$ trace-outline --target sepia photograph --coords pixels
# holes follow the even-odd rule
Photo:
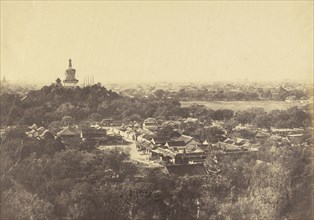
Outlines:
[[[314,220],[312,192],[313,181],[312,164],[314,93],[314,0],[206,1],[82,1],[77,0],[43,1],[38,0],[20,1],[0,0],[0,22],[1,28],[0,63],[0,164],[1,220]]]

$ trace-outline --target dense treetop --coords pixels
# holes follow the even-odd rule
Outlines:
[[[87,143],[79,143],[74,146],[66,146],[57,139],[49,138],[40,140],[27,138],[24,131],[17,128],[9,130],[1,139],[1,217],[5,219],[74,219],[78,220],[93,219],[211,219],[219,220],[226,219],[311,219],[311,150],[312,138],[310,132],[306,137],[308,141],[295,145],[286,144],[278,146],[268,139],[260,148],[258,153],[245,155],[237,159],[223,158],[216,166],[223,172],[205,177],[191,176],[180,177],[165,174],[162,169],[148,169],[134,164],[125,150],[118,148],[101,151]],[[176,99],[164,97],[163,92],[158,92],[155,97],[145,98],[137,98],[123,97],[99,85],[89,87],[68,89],[52,85],[31,91],[26,96],[6,93],[1,94],[1,125],[30,125],[34,123],[45,126],[51,131],[66,124],[88,120],[99,120],[110,117],[121,120],[142,122],[147,116],[172,120],[176,117],[193,117],[198,119],[198,123],[184,123],[179,129],[199,140],[209,139],[217,142],[226,132],[230,133],[238,124],[249,124],[253,127],[270,129],[270,126],[288,128],[299,127],[308,128],[310,124],[309,109],[292,108],[287,110],[276,110],[268,113],[258,107],[236,112],[230,109],[212,110],[200,105],[182,108]],[[160,135],[178,136],[171,125],[167,125],[158,131]],[[213,152],[209,151],[205,166],[210,166],[215,156]],[[254,136],[252,129],[242,134],[248,138]]]

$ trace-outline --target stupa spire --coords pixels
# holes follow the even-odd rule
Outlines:
[[[69,60],[69,68],[73,68],[72,67],[71,57]]]

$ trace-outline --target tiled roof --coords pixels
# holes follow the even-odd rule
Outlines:
[[[182,135],[175,140],[177,141],[185,141],[183,142],[188,143],[193,140],[193,137],[185,135]]]
[[[156,124],[156,119],[154,118],[148,118],[144,120],[144,123],[152,123]]]
[[[167,141],[166,145],[169,147],[186,146],[185,145],[187,144],[183,141]]]
[[[176,155],[177,154],[172,151],[168,149],[158,148],[150,151],[152,151],[152,152],[163,155],[164,156],[175,157]]]
[[[156,137],[151,140],[156,144],[165,144],[168,140],[169,142],[169,138],[163,137]]]
[[[80,133],[80,132],[77,128],[68,126],[66,127],[61,131],[57,133],[58,138],[60,136],[75,135],[79,135]]]

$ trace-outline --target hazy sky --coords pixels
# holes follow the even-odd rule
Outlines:
[[[281,1],[203,2],[87,2],[79,1],[57,2],[49,1],[5,2],[1,1],[1,76],[5,76],[8,80],[16,80],[28,82],[53,82],[57,77],[64,78],[64,72],[68,65],[68,59],[72,58],[73,67],[77,70],[77,78],[82,82],[85,75],[94,75],[95,81],[105,82],[122,81],[202,81],[247,79],[252,80],[311,79],[313,72],[313,1]]]

